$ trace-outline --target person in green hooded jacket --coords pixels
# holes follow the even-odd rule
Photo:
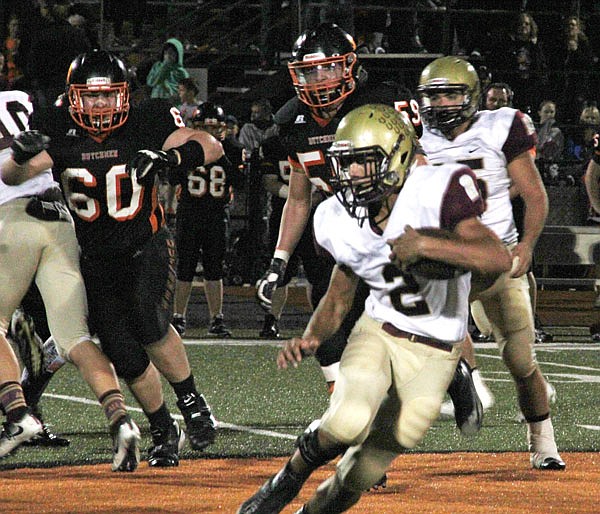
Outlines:
[[[146,84],[152,88],[151,93],[151,98],[166,98],[177,102],[178,96],[178,84],[181,79],[189,77],[189,74],[183,65],[184,51],[182,43],[177,38],[170,38],[164,43],[162,51],[162,59],[154,63],[147,76]]]

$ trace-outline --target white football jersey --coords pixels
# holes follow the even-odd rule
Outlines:
[[[453,140],[448,140],[441,132],[429,130],[426,126],[420,141],[431,164],[461,163],[470,167],[475,173],[478,179],[484,183],[486,198],[486,209],[482,217],[482,222],[497,234],[505,244],[517,243],[518,235],[513,216],[509,193],[510,180],[506,165],[516,156],[535,147],[535,129],[529,117],[514,109],[506,107],[493,111],[482,111],[477,113],[474,122],[467,131],[459,135]]]
[[[401,330],[453,343],[463,340],[467,331],[468,299],[470,287],[470,272],[451,280],[430,280],[423,277],[406,274],[390,262],[390,248],[386,241],[401,236],[407,224],[414,228],[429,227],[452,229],[462,219],[480,215],[483,209],[483,203],[478,190],[474,174],[464,166],[447,165],[438,167],[424,166],[415,167],[409,175],[396,201],[384,232],[378,234],[366,221],[361,227],[356,219],[350,216],[336,197],[331,197],[318,207],[314,220],[315,236],[318,243],[333,256],[337,264],[347,266],[368,284],[371,290],[365,306],[367,313],[376,320],[391,323]]]
[[[20,91],[0,91],[0,168],[11,155],[10,146],[15,135],[29,128],[29,117],[34,109],[27,93]],[[0,179],[0,205],[16,198],[40,194],[47,190],[54,183],[51,170],[46,171],[27,181],[17,186],[8,186]]]

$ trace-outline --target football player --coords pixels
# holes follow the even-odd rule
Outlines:
[[[364,312],[353,329],[341,359],[338,380],[319,428],[306,430],[298,439],[298,448],[282,469],[238,509],[238,514],[261,512],[278,513],[297,495],[305,481],[315,469],[344,452],[334,475],[325,481],[298,513],[339,513],[348,510],[369,487],[373,486],[400,452],[417,446],[437,417],[444,394],[455,373],[467,329],[470,274],[462,271],[445,280],[433,280],[410,271],[410,265],[424,258],[446,262],[462,270],[474,270],[491,280],[511,268],[510,254],[499,239],[478,220],[485,207],[474,173],[464,165],[424,166],[415,169],[415,151],[418,144],[412,126],[391,106],[366,104],[348,113],[340,122],[327,157],[331,172],[329,183],[337,194],[317,207],[314,229],[317,242],[336,261],[328,290],[311,317],[302,337],[287,341],[277,358],[279,368],[295,367],[334,333],[351,307],[360,276],[371,287]],[[442,240],[418,233],[423,226],[451,231],[453,237]]]
[[[48,325],[62,356],[75,365],[98,399],[108,420],[113,440],[112,471],[133,471],[138,467],[140,431],[128,415],[118,380],[111,363],[92,341],[87,324],[87,307],[85,286],[79,269],[79,250],[72,221],[48,166],[42,166],[35,175],[27,176],[25,168],[27,162],[47,146],[48,138],[37,132],[27,131],[33,107],[28,95],[20,91],[0,91],[0,122],[2,129],[0,140],[0,165],[11,164],[12,174],[3,174],[0,183],[0,245],[3,249],[0,263],[0,405],[7,418],[0,436],[0,459],[44,431],[42,424],[29,410],[19,380],[19,364],[6,338],[8,324],[34,279],[42,297],[47,313]]]
[[[279,328],[278,323],[287,299],[288,285],[291,279],[298,274],[300,262],[303,264],[308,282],[307,293],[309,303],[314,309],[325,292],[323,288],[326,284],[320,275],[322,269],[326,269],[330,266],[316,252],[311,228],[314,211],[323,197],[323,193],[313,186],[311,210],[308,223],[297,246],[292,253],[288,262],[282,282],[273,293],[270,312],[265,313],[264,324],[259,334],[260,338],[279,338]],[[283,209],[288,196],[290,175],[290,166],[285,149],[279,136],[272,136],[263,142],[259,150],[259,165],[263,187],[271,195],[269,223],[268,227],[269,235],[269,247],[271,252],[275,252]]]
[[[349,34],[335,24],[325,23],[313,29],[306,30],[295,42],[288,67],[296,93],[276,114],[275,120],[280,127],[280,136],[291,167],[288,196],[282,214],[278,241],[269,267],[257,285],[257,296],[261,304],[268,312],[271,308],[273,292],[283,283],[288,261],[299,242],[310,218],[313,185],[329,194],[333,191],[329,182],[331,175],[325,160],[325,151],[332,144],[339,121],[351,110],[366,103],[381,103],[402,109],[418,127],[420,123],[417,103],[405,89],[392,82],[369,84],[366,72],[358,62],[355,42]],[[338,333],[320,347],[316,355],[330,389],[336,379],[339,360],[349,332],[363,310],[368,288],[362,284],[356,297],[355,307]],[[330,263],[318,270],[322,284],[312,284],[319,291],[326,291],[332,267]],[[314,297],[315,306],[319,299]]]
[[[67,75],[66,104],[37,113],[31,125],[50,137],[50,141],[28,160],[18,163],[9,158],[3,171],[30,177],[50,167],[62,189],[74,218],[81,255],[80,264],[88,295],[90,327],[99,337],[103,351],[110,359],[120,377],[124,379],[148,417],[153,441],[148,460],[151,466],[177,466],[185,435],[171,415],[164,401],[159,372],[170,382],[178,399],[177,404],[183,414],[192,448],[201,450],[213,442],[216,434],[215,420],[203,396],[198,393],[181,338],[170,325],[175,282],[175,245],[164,223],[164,215],[157,198],[158,172],[170,168],[176,173],[186,173],[188,169],[217,161],[223,153],[220,143],[209,134],[184,127],[178,111],[164,100],[154,99],[136,106],[130,106],[128,74],[124,62],[111,52],[96,50],[80,55],[72,62]]]
[[[493,285],[474,280],[472,299],[479,299],[492,326],[494,336],[502,357],[516,384],[519,405],[527,423],[527,437],[532,468],[545,470],[560,470],[566,468],[556,446],[544,378],[536,361],[534,347],[535,338],[533,317],[526,274],[531,264],[534,246],[544,226],[548,208],[548,201],[543,184],[530,152],[535,146],[536,139],[534,126],[520,111],[507,107],[491,111],[477,111],[481,91],[477,73],[471,64],[459,58],[442,57],[429,64],[422,72],[418,89],[424,126],[421,142],[432,164],[461,163],[469,165],[483,184],[486,192],[486,209],[482,216],[483,223],[494,231],[512,253],[514,266]],[[515,225],[510,198],[510,189],[521,196],[525,205],[524,228],[520,238]]]
[[[198,261],[201,254],[204,273],[204,291],[206,296],[211,322],[208,332],[211,336],[230,337],[231,333],[224,323],[223,308],[223,287],[224,261],[227,241],[226,228],[227,210],[231,200],[232,187],[243,187],[245,178],[239,167],[232,164],[228,156],[241,163],[241,152],[229,147],[225,140],[226,127],[224,111],[222,107],[211,102],[205,102],[198,107],[192,119],[193,128],[206,131],[223,143],[225,155],[215,162],[192,168],[187,175],[181,174],[172,181],[172,185],[180,186],[179,200],[176,218],[177,278],[174,314],[172,323],[181,336],[185,331],[186,321],[185,317],[192,287],[192,283]]]

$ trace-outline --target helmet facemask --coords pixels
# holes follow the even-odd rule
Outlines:
[[[406,171],[412,162],[414,154],[414,148],[409,151],[401,150],[402,143],[406,138],[402,133],[389,154],[381,147],[377,145],[356,149],[351,141],[336,141],[327,152],[327,157],[332,175],[330,183],[338,199],[352,217],[358,219],[361,225],[369,216],[369,207],[380,204],[392,194],[399,191],[405,180]],[[364,167],[364,177],[358,178],[351,175],[350,169],[353,164]],[[400,169],[396,170],[396,166],[391,166],[391,163],[398,164]]]
[[[427,86],[421,86],[417,89],[420,96],[420,112],[424,121],[430,129],[439,130],[446,134],[472,117],[476,110],[473,104],[472,94],[466,84],[459,85]],[[431,105],[431,97],[437,95],[450,93],[455,93],[463,96],[463,100],[460,104],[454,105],[445,105],[435,106]]]
[[[129,88],[127,82],[112,83],[106,78],[96,77],[88,80],[88,84],[71,84],[67,91],[70,107],[69,112],[75,123],[84,129],[96,138],[103,139],[126,122],[129,112]],[[102,93],[107,96],[115,95],[116,99],[114,106],[85,108],[84,95]]]
[[[437,59],[430,63],[422,72],[417,90],[420,98],[420,110],[424,123],[429,129],[441,131],[446,136],[450,135],[454,129],[472,118],[477,111],[481,92],[479,77],[476,70],[469,62],[456,57],[446,56]],[[457,103],[457,105],[433,105],[436,95],[449,95],[454,94],[462,96],[462,102],[443,102],[447,103]]]
[[[327,110],[342,103],[346,97],[354,91],[356,84],[353,71],[357,61],[356,54],[352,52],[346,54],[327,57],[323,53],[308,54],[304,56],[303,60],[289,63],[288,67],[297,96],[303,103],[316,110]]]

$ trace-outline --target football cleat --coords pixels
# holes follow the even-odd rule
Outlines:
[[[203,395],[198,395],[194,393],[190,393],[177,402],[178,407],[182,413],[186,424],[187,434],[192,449],[197,450],[203,450],[215,441],[217,429],[217,423]]]
[[[113,461],[111,467],[112,471],[116,471],[133,472],[138,467],[140,460],[140,455],[139,446],[141,437],[139,429],[133,420],[127,415],[121,418],[116,424],[111,431],[113,439]]]
[[[563,470],[567,467],[565,463],[558,455],[554,456],[545,456],[539,453],[533,453],[530,458],[532,467],[536,469],[547,471],[556,470]]]
[[[180,336],[183,337],[185,333],[186,329],[186,319],[183,315],[175,314],[172,319],[171,323]]]
[[[259,333],[259,337],[265,339],[278,339],[280,336],[278,325],[278,320],[271,314],[266,314],[264,319],[264,323],[262,328]]]
[[[471,333],[470,332],[471,337],[474,342],[493,342],[494,338],[492,334],[487,335],[483,333],[476,327],[475,327]]]
[[[35,332],[35,326],[32,317],[27,314],[19,307],[13,314],[10,326],[10,334],[11,338],[15,344],[19,357],[24,367],[28,370],[28,374],[35,378],[40,376],[44,370],[44,364],[43,343],[40,338]]]
[[[23,446],[59,447],[66,447],[70,445],[70,440],[54,433],[50,428],[50,426],[42,422],[42,431],[27,441],[23,442]]]
[[[466,436],[471,436],[476,434],[481,428],[483,417],[483,408],[482,403],[477,393],[473,379],[471,369],[465,360],[461,357],[456,368],[454,377],[448,389],[454,408],[454,415],[457,426],[462,434]]]
[[[181,430],[177,421],[172,420],[172,424],[166,429],[163,429],[155,427],[151,427],[151,433],[153,445],[149,450],[148,462],[151,467],[175,467],[179,465],[179,453],[183,448],[185,441],[185,433]]]
[[[554,437],[554,431],[551,419],[549,418],[538,422],[531,422],[527,424],[527,440],[530,453],[530,461],[532,468],[542,470],[564,470],[566,465],[559,455]]]
[[[5,457],[22,444],[40,433],[43,429],[42,425],[38,419],[28,412],[17,422],[13,423],[7,422],[3,423],[3,429],[0,435],[0,458]]]
[[[214,317],[211,323],[210,327],[208,331],[208,335],[226,338],[231,337],[231,331],[225,326],[224,321],[223,315],[219,314]]]
[[[292,472],[286,463],[286,466],[264,483],[256,493],[239,507],[237,514],[274,514],[278,513],[296,497],[302,487],[305,480]]]

